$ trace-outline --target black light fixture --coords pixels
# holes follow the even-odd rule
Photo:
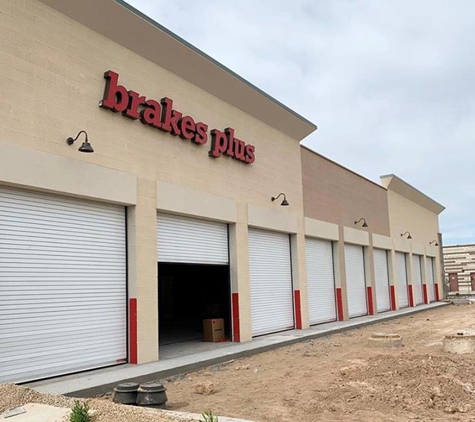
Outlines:
[[[279,198],[281,196],[285,197],[284,198],[282,202],[281,201],[281,206],[289,206],[289,202],[287,201],[286,196],[284,193],[280,193],[278,196],[274,197],[271,198],[271,199],[273,202]]]
[[[434,244],[434,246],[438,246],[438,244],[437,240],[432,240],[434,241],[429,242],[429,246],[430,245]]]
[[[407,239],[412,239],[412,237],[408,231],[404,232],[406,233],[401,234],[401,236],[405,236],[407,233],[407,236],[408,234]]]
[[[354,222],[355,226],[356,225],[360,222],[363,221],[362,227],[365,228],[369,227],[368,226],[367,222],[366,222],[365,218],[360,218],[359,220]]]
[[[68,145],[72,145],[79,137],[83,132],[85,135],[85,140],[82,145],[78,148],[78,151],[86,153],[91,153],[95,152],[88,140],[88,136],[86,132],[87,131],[81,130],[77,135],[75,138],[69,137],[67,139],[67,143]]]

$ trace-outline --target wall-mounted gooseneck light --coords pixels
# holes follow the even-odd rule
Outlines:
[[[401,236],[405,236],[407,233],[407,239],[412,239],[412,238],[411,234],[407,231],[405,233],[401,234]]]
[[[365,218],[360,218],[359,220],[354,222],[355,226],[356,225],[362,221],[363,221],[362,227],[365,228],[369,227],[368,226],[367,222],[366,222]]]
[[[434,241],[429,242],[429,245],[432,245],[433,243],[434,246],[438,246],[438,244],[437,240],[432,240]]]
[[[289,203],[286,198],[286,195],[284,193],[280,193],[279,195],[275,197],[271,197],[272,202],[273,202],[279,198],[281,196],[283,196],[283,200],[280,205],[283,206],[288,206],[289,204]]]
[[[85,136],[85,140],[82,144],[78,149],[78,151],[86,153],[91,153],[95,152],[88,140],[88,136],[86,132],[87,131],[81,130],[77,135],[75,138],[69,137],[67,139],[67,143],[68,145],[72,145],[79,137],[83,132]]]

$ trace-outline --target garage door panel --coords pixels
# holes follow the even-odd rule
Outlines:
[[[65,244],[53,239],[48,242],[48,246],[44,246],[41,239],[33,240],[24,239],[20,241],[10,242],[9,237],[5,236],[5,243],[0,244],[0,252],[5,259],[13,254],[21,254],[21,251],[27,249],[32,256],[39,255],[59,256],[66,257],[65,254],[67,254],[66,250],[70,253],[84,253],[85,248],[87,248],[91,255],[103,254],[106,260],[110,257],[114,258],[114,259],[123,257],[123,253],[113,248],[114,244],[123,240],[117,238],[117,241],[110,244],[111,248],[103,242],[99,243],[94,241],[94,246],[88,246],[92,242],[83,242],[81,241],[76,244]],[[82,258],[80,259],[84,260],[87,258]]]
[[[39,283],[32,283],[30,277],[21,277],[21,285],[19,286],[19,290],[24,289],[30,291],[34,287],[38,285],[43,286],[41,287],[47,289],[49,288],[54,289],[62,286],[67,292],[67,290],[76,288],[78,286],[75,282],[80,282],[80,280],[74,280],[72,286],[64,285],[64,278],[54,279],[54,280],[42,275]],[[109,276],[106,280],[102,280],[98,277],[92,278],[85,282],[80,284],[81,287],[86,286],[92,290],[98,288],[97,281],[102,281],[101,285],[109,291],[109,288],[113,289],[116,285],[114,278]],[[15,287],[15,282],[6,281],[2,280],[0,286],[0,290],[8,290],[13,287]]]
[[[428,297],[430,302],[434,302],[435,300],[435,295],[434,274],[434,258],[430,257],[429,256],[426,260],[426,265],[427,283]]]
[[[423,304],[422,278],[421,267],[421,255],[412,255],[413,261],[413,282],[415,302],[417,306],[418,305]]]
[[[40,229],[36,230],[30,227],[18,225],[16,229],[5,227],[3,228],[5,239],[9,240],[13,243],[31,240],[33,242],[37,241],[42,242],[52,240],[52,244],[58,244],[64,246],[73,245],[77,244],[76,241],[85,245],[91,244],[91,242],[95,242],[98,245],[108,246],[114,248],[116,241],[121,241],[124,236],[108,236],[105,238],[97,232],[88,234],[84,232],[75,232],[68,234],[64,233],[64,228],[60,229],[58,226],[58,232],[56,233],[52,230]],[[71,235],[77,236],[72,240]]]
[[[294,328],[293,299],[289,236],[285,234],[270,232],[254,229],[249,229],[249,255],[251,290],[251,301],[252,335],[257,336]]]
[[[363,247],[355,245],[345,244],[345,256],[346,278],[349,314],[349,318],[367,315],[366,283],[365,276],[364,256]]]
[[[49,214],[49,211],[56,210],[61,211],[61,215],[84,215],[86,213],[97,218],[101,216],[112,221],[114,215],[118,216],[122,214],[123,208],[112,204],[101,203],[78,199],[39,193],[28,191],[29,196],[18,196],[18,190],[4,190],[0,193],[0,200],[1,198],[0,208],[5,208],[9,209],[13,205],[17,206],[20,210],[25,209],[40,213]],[[74,208],[69,207],[73,202]]]
[[[226,223],[214,222],[192,218],[173,215],[159,214],[157,218],[157,240],[158,262],[228,265],[229,261],[228,246],[228,232]]]
[[[25,375],[25,371],[17,367],[6,372],[5,377],[12,379],[16,379],[18,383],[29,381],[32,379],[44,378],[44,373],[50,373],[54,372],[57,376],[69,374],[72,372],[77,372],[82,370],[85,366],[90,369],[94,369],[117,364],[119,361],[111,360],[106,360],[110,357],[111,350],[104,350],[104,352],[86,358],[82,355],[77,356],[75,359],[59,360],[49,364],[38,364],[38,362],[33,362],[25,368],[27,376]]]
[[[331,241],[318,239],[306,238],[306,245],[307,288],[309,307],[309,320],[311,325],[315,324],[333,321],[337,319],[335,297],[335,287],[332,245]]]
[[[126,263],[125,212],[124,207],[4,187],[0,187],[0,363],[0,382],[10,381],[17,382],[26,381],[109,365],[126,359]]]
[[[48,231],[48,227],[42,227],[41,222],[49,223],[54,222],[55,226],[70,229],[74,231],[80,229],[85,232],[93,232],[95,231],[106,232],[112,227],[117,227],[116,217],[121,215],[115,215],[115,218],[103,218],[103,215],[88,215],[94,219],[94,223],[101,223],[97,228],[77,224],[77,219],[83,216],[84,211],[75,213],[61,213],[57,211],[53,212],[49,211],[45,212],[38,212],[38,208],[34,208],[34,211],[30,212],[27,210],[20,211],[16,209],[15,212],[15,217],[8,213],[7,208],[0,208],[0,217],[5,226],[10,226],[15,225],[19,222],[35,228],[43,228]],[[64,219],[66,216],[68,219]]]
[[[45,341],[46,335],[51,344],[52,348],[56,343],[68,342],[63,338],[71,333],[70,324],[58,325],[57,327],[48,329],[44,328],[48,321],[43,321],[42,325],[38,324],[33,324],[29,327],[25,326],[21,327],[16,331],[12,330],[5,331],[0,337],[3,343],[2,348],[14,344],[20,345],[25,341],[29,342],[36,338],[36,343],[40,344]],[[85,321],[83,329],[74,330],[75,335],[83,335],[88,338],[94,338],[98,341],[91,344],[93,345],[97,343],[108,341],[115,336],[115,334],[123,336],[123,333],[120,327],[118,328],[115,320],[111,319],[104,321],[104,326],[97,330],[97,322],[93,321]],[[77,346],[74,342],[69,344]],[[100,335],[106,335],[102,339]],[[112,345],[116,347],[116,341]],[[90,333],[91,329],[94,333]]]
[[[35,339],[35,345],[38,344],[40,349],[44,347],[50,347],[56,353],[59,351],[63,354],[63,349],[59,350],[57,346],[62,345],[66,345],[69,347],[77,347],[76,343],[66,340],[64,334],[70,333],[71,331],[63,327],[61,329],[55,330],[35,330],[20,332],[14,332],[7,336],[0,337],[3,344],[1,350],[11,350],[15,347],[17,354],[22,353],[25,349],[24,345],[19,352],[18,348],[26,343],[30,344]],[[106,325],[102,328],[92,333],[90,331],[96,327],[92,323],[87,329],[74,331],[78,334],[82,336],[84,342],[89,341],[90,347],[97,347],[101,344],[107,344],[110,348],[119,349],[125,345],[125,341],[123,338],[123,331],[111,324]],[[45,335],[48,335],[49,343],[45,343]],[[114,339],[117,341],[111,342],[109,339]],[[36,348],[27,350],[32,350],[36,353]],[[0,359],[4,358],[3,354]]]
[[[115,338],[117,341],[116,345],[111,345],[111,342],[106,338],[103,340],[98,340],[87,332],[80,333],[85,335],[83,340],[85,344],[79,351],[76,346],[70,342],[65,342],[62,336],[57,336],[56,341],[52,339],[50,343],[41,343],[37,346],[34,343],[34,350],[23,348],[18,352],[18,343],[9,343],[0,349],[2,353],[0,360],[0,364],[6,364],[11,361],[15,361],[20,365],[24,364],[23,360],[26,359],[39,361],[40,363],[44,361],[46,357],[58,356],[63,359],[66,354],[68,360],[74,354],[88,356],[87,350],[91,350],[95,354],[99,349],[102,354],[106,349],[120,351],[122,344],[123,333],[119,331],[115,331],[115,337],[113,332],[111,338]],[[57,353],[60,347],[61,353]],[[103,332],[108,333],[105,329]]]
[[[78,353],[77,349],[69,343],[63,341],[59,341],[55,343],[57,347],[53,347],[45,343],[41,343],[37,346],[34,342],[30,344],[39,350],[32,352],[28,349],[25,346],[19,354],[18,351],[13,349],[16,345],[15,343],[11,343],[5,347],[0,348],[2,355],[2,366],[3,364],[7,370],[11,370],[10,365],[6,365],[5,363],[12,356],[17,360],[16,364],[27,358],[30,366],[32,358],[41,359],[40,363],[44,363],[44,358],[39,358],[42,356],[53,355],[60,348],[66,352],[68,360],[74,353]],[[93,349],[97,352],[98,347],[94,349],[94,345],[97,344],[102,352],[107,349],[120,350],[119,348],[110,346],[110,342],[106,340],[92,343],[85,343],[89,340],[86,337],[85,342],[84,350]],[[118,344],[122,347],[124,345],[120,342],[122,338],[122,333],[117,333],[116,338]],[[79,353],[83,355],[88,356],[87,354]],[[92,337],[91,340],[95,340]]]
[[[408,291],[407,271],[406,266],[406,257],[404,253],[400,252],[395,252],[396,260],[396,264],[397,286],[397,290],[398,308],[404,308],[409,306]]]
[[[382,312],[388,311],[391,309],[390,296],[389,278],[388,259],[386,250],[378,249],[374,249],[375,282],[376,291],[377,311]]]
[[[51,256],[53,253],[56,256],[62,256],[66,257],[71,251],[61,251],[55,246],[56,242],[51,242],[48,246],[40,242],[41,241],[25,240],[21,241],[17,240],[14,243],[10,242],[7,244],[0,244],[0,249],[3,257],[7,257],[11,255],[18,255],[18,251],[21,251],[27,249],[32,256],[39,255],[46,255]],[[80,243],[70,244],[70,248],[75,251],[83,251],[85,246],[90,248],[88,250],[93,257],[96,253],[100,253],[106,259],[110,257],[117,258],[123,256],[121,251],[117,251],[114,247],[107,248],[103,242],[100,247],[88,245],[85,241],[83,248]],[[85,260],[88,258],[78,257],[78,259]],[[116,242],[111,243],[113,246]]]

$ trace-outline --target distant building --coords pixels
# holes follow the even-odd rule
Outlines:
[[[444,265],[445,269],[446,281],[448,284],[448,293],[470,294],[475,291],[475,244],[470,244],[466,245],[460,245],[444,246],[443,249]]]

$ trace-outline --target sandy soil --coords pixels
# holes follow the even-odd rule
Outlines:
[[[461,329],[475,329],[475,306],[450,306],[302,343],[166,380],[169,409],[199,413],[210,408],[213,413],[258,421],[308,422],[319,421],[475,421],[475,355],[450,355],[443,353],[441,342],[445,334]],[[396,333],[403,337],[404,348],[382,349],[372,347],[367,339],[374,332]]]
[[[165,415],[160,410],[140,408],[140,407],[119,405],[103,399],[95,398],[94,399],[80,400],[82,402],[87,402],[90,408],[92,416],[92,422],[178,422],[177,419]],[[19,407],[29,403],[36,403],[45,404],[57,407],[72,408],[76,399],[71,398],[60,395],[43,394],[27,388],[10,384],[0,384],[0,415],[5,411]],[[16,417],[12,417],[5,420],[14,422]],[[179,422],[187,422],[184,420],[180,420]]]
[[[443,353],[441,342],[445,334],[459,330],[475,328],[475,306],[450,306],[302,343],[228,363],[211,367],[165,380],[170,410],[198,413],[210,409],[215,414],[260,421],[286,422],[341,421],[475,421],[475,355],[450,355]],[[109,396],[86,400],[95,412],[93,422],[167,422],[173,419],[158,411],[114,404]],[[0,412],[31,402],[49,404],[62,407],[72,407],[75,399],[43,394],[10,384],[0,386]],[[374,332],[395,333],[401,335],[405,346],[399,349],[379,349],[369,344],[368,337]]]

